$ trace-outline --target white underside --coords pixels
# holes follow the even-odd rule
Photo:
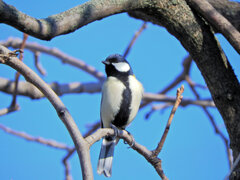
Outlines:
[[[123,92],[126,88],[122,82],[116,78],[114,77],[108,77],[102,88],[102,93],[101,114],[101,119],[103,123],[103,127],[107,128],[111,128],[111,123],[114,118],[114,117],[118,112],[119,111],[122,99],[122,94]],[[129,76],[129,85],[132,92],[132,101],[130,107],[131,108],[131,112],[126,126],[134,119],[138,111],[141,101],[143,93],[143,88],[140,82],[133,76]]]

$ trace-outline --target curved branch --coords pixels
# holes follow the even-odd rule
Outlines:
[[[219,42],[215,37],[211,27],[197,14],[194,14],[184,0],[172,1],[162,0],[156,2],[154,10],[142,9],[137,11],[131,12],[131,16],[142,19],[146,21],[150,21],[156,24],[166,27],[168,31],[178,39],[186,50],[189,52],[201,72],[210,91],[215,104],[224,120],[230,139],[230,145],[233,150],[233,155],[235,159],[240,151],[240,138],[234,138],[236,137],[240,137],[240,115],[240,108],[239,104],[240,98],[240,87],[239,82],[230,64],[220,46]],[[236,176],[237,179],[240,178],[240,169]]]
[[[44,40],[50,40],[55,37],[60,35],[69,33],[74,31],[85,25],[86,25],[94,21],[99,20],[110,15],[128,11],[128,10],[132,10],[140,7],[141,3],[138,2],[140,1],[123,0],[119,2],[115,0],[92,0],[85,3],[72,8],[64,12],[54,15],[48,17],[44,19],[37,19],[27,15],[19,11],[14,7],[5,3],[1,0],[0,3],[0,23],[5,23],[14,27],[19,30],[37,38]]]
[[[25,79],[35,85],[48,99],[51,103],[55,109],[59,117],[65,125],[68,131],[72,138],[78,153],[79,158],[81,165],[83,179],[93,179],[92,167],[91,166],[89,150],[86,142],[82,136],[78,128],[69,112],[65,106],[60,99],[48,85],[34,72],[24,64],[18,59],[9,53],[12,52],[6,48],[5,47],[0,45],[0,63],[6,64],[7,65],[15,69],[25,77]]]
[[[240,32],[240,3],[238,2],[233,1],[229,0],[208,0],[209,3],[220,13],[226,18],[227,18],[230,23]],[[229,13],[230,12],[232,13]]]
[[[223,16],[219,13],[217,11],[210,3],[205,0],[187,0],[188,3],[197,11],[206,19],[211,23],[211,25],[221,33],[223,34],[223,35],[230,43],[239,54],[240,54],[240,32]]]

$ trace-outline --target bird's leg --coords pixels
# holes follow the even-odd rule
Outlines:
[[[119,131],[119,130],[115,125],[111,124],[111,128],[114,130],[114,134],[113,139],[116,139],[117,135],[118,137]]]

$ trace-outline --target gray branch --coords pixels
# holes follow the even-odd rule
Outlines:
[[[59,117],[65,125],[68,131],[71,136],[77,150],[82,169],[82,175],[84,180],[92,180],[93,178],[92,165],[91,167],[90,155],[88,147],[86,142],[80,132],[75,122],[67,109],[60,99],[48,85],[34,72],[24,64],[17,58],[12,55],[10,50],[1,45],[0,46],[0,63],[5,64],[13,68],[23,75],[27,81],[28,81],[37,87],[48,99],[51,103],[55,109]]]

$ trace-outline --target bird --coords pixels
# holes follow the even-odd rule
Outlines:
[[[107,78],[103,84],[102,89],[102,95],[100,112],[101,122],[101,128],[115,128],[123,130],[133,121],[138,112],[143,94],[143,87],[141,83],[137,80],[129,63],[122,55],[118,54],[112,54],[103,61],[102,62],[105,66],[105,70]],[[101,149],[98,162],[97,171],[98,174],[103,174],[107,177],[110,177],[112,174],[112,164],[114,152],[114,148],[117,143],[119,139],[114,136],[105,136],[102,141]]]

